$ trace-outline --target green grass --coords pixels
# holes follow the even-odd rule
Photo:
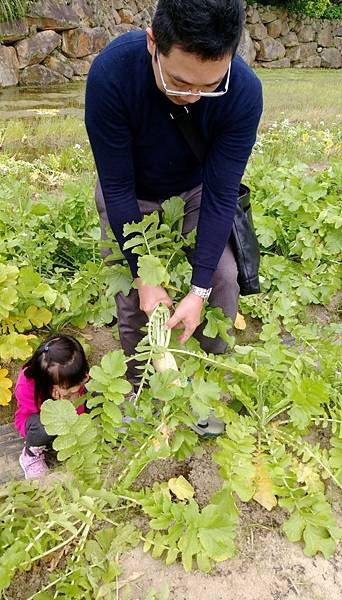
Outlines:
[[[35,158],[43,154],[63,151],[67,148],[79,144],[83,146],[88,143],[87,133],[82,119],[75,116],[41,116],[37,117],[4,120],[0,121],[0,150],[11,153],[15,153],[17,157],[26,159]]]
[[[77,144],[87,145],[87,136],[83,121],[84,83],[52,89],[48,92],[14,89],[6,92],[0,99],[0,150],[15,154],[19,158],[31,159],[50,152],[55,153]],[[338,130],[342,117],[342,71],[330,70],[285,69],[279,70],[258,69],[257,73],[262,81],[264,90],[264,109],[260,129],[262,131],[270,127],[274,122],[286,119],[291,123],[309,123],[318,129],[329,127]],[[69,107],[71,114],[64,114]],[[12,107],[8,114],[8,106]]]
[[[29,2],[28,0],[0,0],[0,21],[13,20],[17,18],[25,15]]]
[[[264,94],[264,113],[262,119],[262,126],[265,127],[276,121],[286,118],[291,122],[303,122],[307,121],[316,127],[322,121],[328,125],[336,123],[337,117],[342,118],[342,72],[338,70],[319,69],[315,70],[301,69],[283,69],[269,70],[260,68],[256,71],[263,84]]]

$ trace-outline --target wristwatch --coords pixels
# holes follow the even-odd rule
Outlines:
[[[194,294],[194,295],[198,296],[204,300],[204,301],[208,300],[212,290],[212,288],[205,288],[199,287],[195,285],[191,285],[190,289],[190,293]]]

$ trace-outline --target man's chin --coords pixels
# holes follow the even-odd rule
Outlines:
[[[179,98],[175,96],[169,96],[169,99],[175,104],[184,106],[190,103],[187,101],[181,98]]]

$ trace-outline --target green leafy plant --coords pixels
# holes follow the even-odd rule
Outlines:
[[[1,0],[0,7],[0,21],[6,21],[6,20],[10,21],[23,16],[26,14],[27,7],[30,0]]]
[[[324,16],[326,11],[330,5],[330,0],[274,0],[270,3],[269,0],[259,0],[259,4],[270,6],[279,6],[292,12],[297,13],[304,14],[309,16],[318,18]],[[247,4],[257,4],[252,0],[247,0]]]

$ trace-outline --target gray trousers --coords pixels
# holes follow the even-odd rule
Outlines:
[[[26,428],[26,448],[43,446],[50,447],[55,437],[55,436],[48,435],[44,427],[41,422],[39,413],[34,413],[27,418],[25,426]]]
[[[231,247],[227,244],[222,254],[213,277],[212,290],[209,301],[211,307],[221,307],[225,315],[231,317],[234,323],[237,312],[239,292],[239,286],[237,282],[237,265]],[[120,342],[125,354],[129,356],[135,353],[135,348],[144,335],[140,329],[147,323],[147,315],[139,309],[139,298],[137,290],[131,290],[127,298],[121,291],[116,297]],[[186,234],[197,227],[198,221],[202,190],[202,184],[195,188],[180,194],[185,203],[185,214],[183,228],[183,233]],[[203,350],[216,354],[225,353],[227,345],[220,337],[210,339],[202,334],[206,323],[202,323],[195,331],[194,336],[200,343]],[[102,241],[107,239],[106,231],[109,225],[104,199],[99,181],[96,186],[95,195],[96,204],[100,219]],[[161,211],[161,204],[154,201],[138,200],[139,207],[143,216],[157,210]],[[134,360],[128,363],[127,378],[132,384],[136,384],[139,378],[139,372],[135,368]],[[110,254],[110,249],[103,249],[102,254],[103,258]],[[188,257],[191,263],[191,256]]]

